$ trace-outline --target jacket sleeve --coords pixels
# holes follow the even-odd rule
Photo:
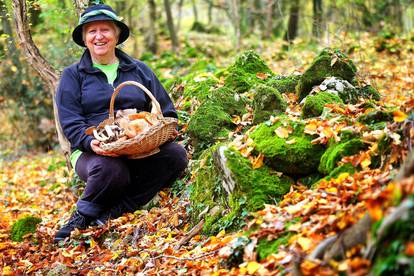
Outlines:
[[[63,131],[65,135],[71,144],[71,149],[78,149],[85,152],[92,152],[90,143],[93,137],[86,135],[85,131],[89,126],[86,121],[81,104],[81,85],[79,79],[76,74],[74,66],[65,69],[62,74],[56,94],[56,101],[59,118]]]
[[[163,115],[166,117],[171,117],[178,118],[176,110],[172,101],[170,97],[167,92],[158,79],[155,74],[146,64],[140,62],[139,66],[144,70],[148,82],[146,86],[153,94],[159,103],[162,110]]]

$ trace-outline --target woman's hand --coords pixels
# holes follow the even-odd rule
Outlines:
[[[118,157],[119,155],[114,153],[108,152],[100,148],[100,141],[96,139],[93,139],[90,144],[92,149],[96,154],[106,156],[114,157]]]

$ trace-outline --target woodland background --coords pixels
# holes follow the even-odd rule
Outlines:
[[[191,162],[186,174],[169,189],[160,192],[160,202],[152,208],[126,215],[104,227],[92,228],[77,233],[65,247],[52,245],[53,234],[69,216],[83,185],[67,167],[56,133],[53,106],[53,88],[61,70],[79,59],[84,50],[72,42],[71,32],[77,24],[79,11],[88,5],[88,0],[42,0],[36,1],[0,0],[0,219],[0,274],[7,275],[36,273],[54,275],[73,273],[95,275],[106,273],[178,274],[323,275],[343,274],[362,275],[372,271],[374,275],[414,275],[413,197],[414,191],[413,131],[414,51],[414,2],[407,0],[312,0],[190,0],[104,1],[116,9],[131,29],[131,36],[121,48],[127,53],[146,62],[155,72],[174,99],[179,115],[180,134],[177,140],[187,149]],[[348,163],[359,170],[354,173],[345,172],[314,187],[296,179],[285,196],[267,202],[253,213],[242,212],[242,223],[235,228],[220,225],[216,231],[200,230],[213,209],[194,214],[194,192],[212,167],[208,153],[203,155],[201,149],[209,149],[217,140],[205,141],[197,146],[189,128],[189,122],[199,107],[203,85],[220,86],[226,81],[219,75],[233,70],[237,62],[248,56],[262,60],[278,78],[302,75],[325,47],[338,49],[352,60],[358,69],[357,78],[370,85],[380,92],[382,98],[373,105],[369,100],[330,108],[331,114],[305,119],[306,130],[322,140],[339,135],[337,120],[352,122],[348,127],[358,130],[367,148],[342,159],[337,165]],[[232,124],[228,140],[248,161],[241,162],[250,172],[268,167],[262,153],[254,152],[249,140],[252,113],[249,109],[246,114],[229,114]],[[32,62],[21,39],[22,30],[16,32],[17,8],[26,2],[28,22],[33,41],[48,64]],[[287,121],[295,121],[302,108],[294,91],[284,94],[288,104]],[[292,130],[284,124],[274,131],[279,138],[287,138]],[[249,79],[252,85],[272,77],[259,71]],[[52,72],[53,78],[45,81],[38,72]],[[24,229],[17,240],[10,234],[17,228]],[[375,121],[360,125],[358,118],[364,116]],[[226,195],[216,182],[212,192]],[[30,227],[15,226],[28,217]],[[265,124],[277,126],[278,121],[271,117]],[[330,67],[341,59],[335,54]],[[243,207],[247,200],[238,200]],[[294,139],[285,139],[290,143],[295,143]]]

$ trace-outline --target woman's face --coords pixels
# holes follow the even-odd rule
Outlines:
[[[105,64],[112,61],[115,57],[115,49],[118,39],[116,32],[114,23],[110,21],[96,21],[88,23],[84,27],[84,42],[86,46],[89,50],[91,54],[93,60]]]

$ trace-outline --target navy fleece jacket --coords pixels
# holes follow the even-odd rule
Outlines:
[[[90,54],[88,50],[85,51],[79,62],[64,69],[59,84],[56,95],[56,102],[58,110],[59,119],[64,133],[71,144],[72,151],[78,149],[84,152],[92,152],[90,145],[91,140],[94,138],[85,134],[85,130],[91,126],[97,126],[100,122],[109,117],[109,104],[114,88],[123,82],[128,81],[135,81],[144,85],[155,97],[160,104],[164,116],[177,118],[177,114],[172,102],[168,94],[162,86],[158,79],[148,66],[142,62],[132,58],[120,50],[116,48],[116,55],[119,60],[118,75],[112,87],[108,82],[105,74],[99,69],[92,67],[92,62]],[[150,111],[150,105],[151,101],[141,89],[135,86],[125,86],[116,97],[115,102],[115,111],[131,108],[135,108],[139,111]]]

